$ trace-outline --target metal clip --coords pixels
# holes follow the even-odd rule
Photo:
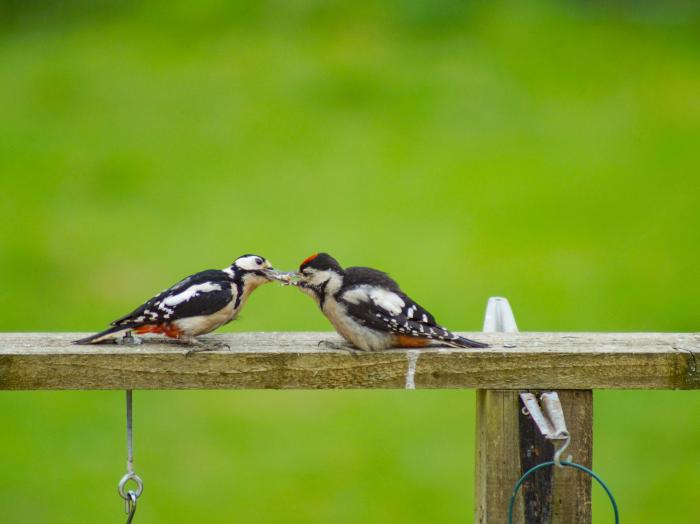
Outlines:
[[[553,460],[557,466],[561,466],[561,456],[570,444],[571,438],[567,428],[563,411],[560,400],[556,392],[547,392],[540,394],[539,403],[534,393],[524,392],[519,394],[527,412],[532,418],[543,436],[549,440],[565,440],[563,444],[555,453]],[[571,455],[566,460],[571,461]]]

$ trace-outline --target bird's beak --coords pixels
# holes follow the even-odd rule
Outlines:
[[[275,280],[280,282],[286,285],[294,285],[293,279],[296,273],[290,272],[282,272],[274,269],[270,267],[262,270],[263,275],[270,280]]]
[[[304,281],[304,276],[302,273],[298,272],[290,272],[289,274],[288,272],[289,278],[289,285],[297,286],[301,287],[305,287],[306,283]]]

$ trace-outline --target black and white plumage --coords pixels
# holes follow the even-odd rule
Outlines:
[[[438,324],[430,313],[405,294],[396,282],[385,273],[371,268],[361,267],[344,268],[332,257],[324,252],[312,256],[303,261],[299,270],[297,286],[304,292],[314,298],[324,314],[330,321],[340,335],[358,349],[367,350],[380,350],[392,347],[419,347],[427,345],[434,340],[456,347],[484,348],[486,344],[467,339],[453,333]]]
[[[256,255],[243,255],[235,260],[230,266],[221,270],[206,270],[189,276],[153,297],[130,313],[112,322],[111,327],[97,334],[75,341],[76,344],[91,344],[116,339],[131,332],[139,334],[152,333],[162,333],[169,337],[183,340],[194,344],[194,337],[208,333],[233,320],[242,308],[249,295],[259,286],[275,279],[276,273],[268,260]]]

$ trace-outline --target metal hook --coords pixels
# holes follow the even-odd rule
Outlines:
[[[128,515],[127,519],[126,524],[131,524],[137,508],[137,501],[138,495],[132,491],[128,491],[128,498],[126,502],[127,507],[126,512]]]
[[[557,467],[563,467],[561,461],[561,457],[563,453],[569,446],[571,442],[571,435],[567,432],[561,432],[559,437],[565,437],[565,443],[559,447],[554,454],[553,461]],[[573,457],[570,454],[566,459],[566,461],[571,462]]]

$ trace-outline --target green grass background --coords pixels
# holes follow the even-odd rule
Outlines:
[[[700,228],[700,10],[692,2],[508,2],[461,4],[447,1],[309,2],[119,2],[0,2],[0,331],[93,331],[186,274],[209,267],[223,267],[243,252],[261,253],[286,270],[317,249],[331,252],[347,265],[364,264],[384,268],[448,327],[478,331],[487,297],[501,294],[510,298],[521,330],[698,331]],[[136,392],[136,464],[146,483],[137,522],[338,523],[470,523],[473,509],[474,399],[472,392]],[[117,392],[0,393],[0,510],[3,522],[44,523],[123,522],[115,484],[124,471],[123,393]],[[700,475],[700,396],[694,392],[620,392],[595,393],[595,467],[616,493],[625,523],[696,523]],[[329,326],[306,296],[268,285],[257,292],[232,330],[327,330]],[[603,495],[595,492],[594,522],[611,522]]]

